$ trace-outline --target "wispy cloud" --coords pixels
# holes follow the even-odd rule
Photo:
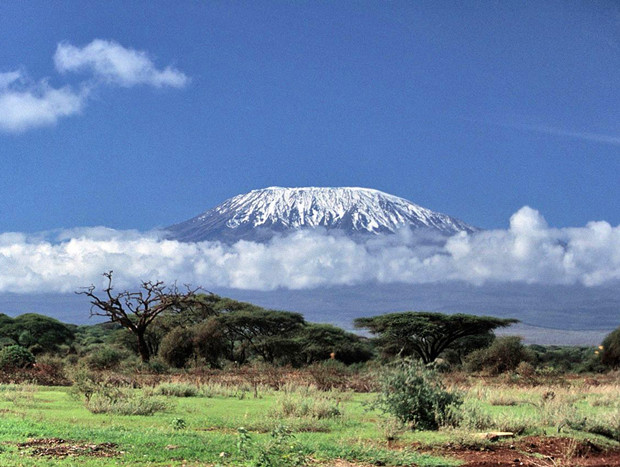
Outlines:
[[[571,131],[544,125],[520,124],[514,124],[496,123],[497,125],[508,128],[512,128],[544,134],[588,141],[605,144],[620,145],[620,136],[618,136],[582,131]]]
[[[123,47],[116,42],[97,39],[81,48],[65,43],[59,44],[54,57],[55,66],[59,72],[84,71],[92,75],[75,87],[67,86],[56,88],[50,85],[47,79],[33,80],[28,78],[24,72],[20,70],[0,73],[0,131],[17,133],[38,127],[54,125],[60,118],[78,114],[83,110],[94,87],[102,85],[114,85],[126,87],[141,85],[181,88],[189,82],[189,77],[170,66],[159,70],[145,52]]]
[[[161,70],[157,68],[146,52],[124,47],[113,41],[96,39],[84,47],[77,47],[67,43],[58,44],[54,57],[55,68],[60,72],[72,72],[83,71],[90,72],[103,81],[126,87],[143,84],[159,87],[167,86],[179,88],[185,86],[189,80],[185,74],[169,66]]]
[[[550,229],[544,219],[536,210],[525,206],[511,217],[509,229],[462,234],[430,244],[428,240],[404,231],[396,236],[384,236],[362,243],[317,232],[302,232],[286,237],[277,237],[266,244],[241,241],[231,246],[215,242],[183,243],[162,239],[155,233],[124,232],[101,228],[86,228],[56,233],[53,237],[12,233],[0,234],[0,292],[68,292],[91,283],[99,284],[102,271],[115,270],[119,286],[130,287],[142,280],[156,279],[201,285],[208,289],[218,287],[259,290],[298,289],[369,283],[440,283],[459,280],[478,285],[489,283],[582,284],[587,286],[620,285],[620,226],[613,227],[608,222],[592,222],[581,228]]]
[[[30,128],[55,124],[59,118],[69,116],[80,112],[84,106],[89,91],[85,87],[77,91],[68,86],[57,89],[52,87],[45,81],[33,83],[27,83],[21,72],[0,73],[0,129],[9,132],[20,132]]]
[[[0,73],[0,90],[6,89],[8,87],[13,83],[21,79],[22,75],[23,74],[19,71]]]

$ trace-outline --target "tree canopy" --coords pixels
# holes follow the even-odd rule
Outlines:
[[[329,324],[308,323],[298,338],[301,347],[300,354],[303,358],[305,363],[311,363],[326,360],[332,358],[340,361],[346,364],[362,362],[369,360],[373,355],[372,349],[366,339],[337,327]]]
[[[449,315],[431,312],[411,312],[394,313],[371,317],[359,318],[354,321],[356,327],[366,329],[378,336],[377,342],[383,353],[388,356],[417,356],[425,363],[433,362],[445,350],[458,343],[462,339],[472,336],[479,336],[487,334],[497,328],[508,326],[519,321],[515,319],[504,319],[486,316],[479,316],[464,314],[455,314]]]
[[[68,325],[48,316],[32,313],[26,313],[13,318],[0,313],[0,338],[4,345],[18,344],[37,354],[41,353],[58,351],[59,346],[66,345],[70,346],[73,342],[74,338],[74,326]]]
[[[284,311],[268,310],[254,306],[250,306],[225,313],[218,316],[217,321],[223,329],[226,336],[232,341],[240,341],[241,346],[250,350],[261,357],[267,362],[273,362],[277,358],[298,350],[298,344],[293,338],[306,324],[302,314]]]

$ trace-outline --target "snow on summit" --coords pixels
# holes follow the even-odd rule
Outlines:
[[[394,233],[403,227],[426,228],[445,234],[451,235],[462,231],[471,232],[477,229],[455,218],[429,210],[404,199],[374,189],[350,187],[325,188],[319,187],[286,188],[270,187],[238,195],[192,219],[172,226],[167,229],[174,239],[191,242],[209,240],[233,241],[242,239],[257,241],[267,240],[277,233],[286,233],[303,229],[320,229],[341,231],[348,235],[383,234]]]

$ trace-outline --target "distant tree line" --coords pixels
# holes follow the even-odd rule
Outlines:
[[[527,366],[553,368],[559,371],[599,371],[620,367],[620,328],[610,334],[599,348],[524,346],[520,338],[512,336],[496,338],[493,331],[518,321],[485,316],[423,312],[403,312],[355,319],[355,326],[371,335],[362,336],[329,324],[308,323],[300,313],[268,309],[193,289],[180,290],[174,285],[170,287],[161,282],[145,282],[135,291],[114,291],[111,272],[104,274],[108,283],[99,293],[92,286],[78,292],[89,298],[92,305],[91,314],[108,318],[108,322],[87,326],[68,325],[42,315],[26,314],[13,318],[0,313],[0,367],[31,365],[41,355],[55,355],[73,362],[81,360],[94,369],[113,369],[126,360],[137,357],[143,362],[177,368],[205,366],[216,368],[259,361],[275,365],[302,366],[333,359],[347,365],[366,362],[371,359],[415,358],[423,363],[496,374],[520,368],[525,372]]]

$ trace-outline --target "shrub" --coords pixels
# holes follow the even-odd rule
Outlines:
[[[16,341],[9,337],[4,336],[0,337],[0,348],[16,344]]]
[[[391,371],[385,374],[382,379],[382,389],[375,403],[378,408],[394,416],[404,423],[409,424],[412,428],[421,430],[430,429],[434,430],[445,423],[451,412],[463,402],[460,394],[446,390],[435,371],[427,368],[418,361],[402,361]]]
[[[536,366],[541,367],[550,367],[562,373],[575,372],[588,372],[597,371],[595,366],[600,366],[600,360],[591,347],[555,346],[530,345],[528,348],[531,352],[536,362]]]
[[[19,368],[25,368],[32,367],[35,362],[35,357],[29,350],[19,345],[10,345],[0,349],[0,368],[4,369]]]
[[[220,324],[215,317],[209,319],[190,328],[193,334],[194,344],[194,350],[198,357],[200,357],[210,366],[214,368],[221,368],[220,359],[226,354],[226,348],[225,333]]]
[[[277,400],[275,407],[270,414],[275,418],[291,417],[296,418],[310,418],[318,420],[336,418],[342,416],[342,411],[340,407],[339,400],[335,400],[324,395],[319,395],[309,398],[297,397],[291,394],[286,394]]]
[[[610,368],[620,368],[620,327],[619,327],[608,335],[603,341],[601,347],[601,362],[606,366]]]
[[[39,385],[52,386],[65,386],[70,385],[70,381],[67,378],[65,370],[65,365],[61,358],[46,354],[38,357],[33,369],[31,370],[32,376],[31,381]]]
[[[171,330],[162,340],[159,346],[159,356],[168,364],[177,368],[181,368],[194,356],[193,333],[189,330],[180,326]]]
[[[122,361],[129,356],[128,352],[106,345],[101,345],[96,347],[96,349],[89,353],[85,358],[85,362],[90,369],[97,370],[112,370],[118,368]]]
[[[492,417],[486,411],[482,402],[475,398],[468,398],[453,414],[454,421],[461,427],[470,430],[484,430],[493,426]]]
[[[117,381],[110,379],[99,379],[85,368],[78,368],[73,376],[74,382],[72,389],[73,396],[82,399],[87,410],[93,413],[110,413],[122,415],[150,415],[167,409],[166,402],[158,398],[121,385]]]
[[[521,342],[521,338],[517,336],[506,336],[497,339],[487,348],[472,352],[466,359],[466,369],[469,371],[486,371],[490,374],[495,375],[509,371],[514,371],[521,362],[531,360],[531,356]]]
[[[154,391],[156,394],[168,396],[181,397],[196,397],[200,395],[200,392],[198,387],[194,385],[186,383],[162,383],[156,386]]]
[[[314,381],[318,389],[326,391],[336,388],[344,388],[347,386],[348,378],[352,371],[346,367],[346,365],[336,360],[329,360],[320,363],[316,363],[308,367],[308,370]]]
[[[136,394],[134,390],[123,388],[114,388],[114,391],[100,391],[93,394],[89,399],[85,401],[85,407],[92,413],[111,413],[121,415],[153,415],[154,413],[166,410],[167,406],[165,401],[152,397],[145,397],[144,395]]]

